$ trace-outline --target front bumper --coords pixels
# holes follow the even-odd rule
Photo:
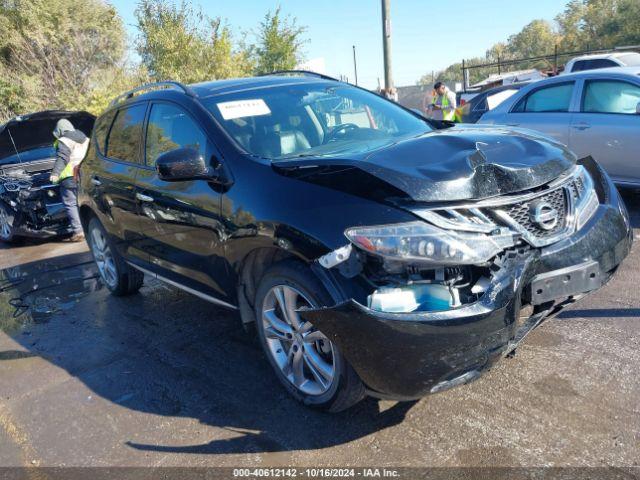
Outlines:
[[[48,186],[36,187],[12,198],[2,199],[13,209],[14,219],[13,227],[15,236],[35,238],[46,238],[74,233],[61,200],[58,186]],[[54,194],[46,194],[51,190]]]
[[[301,318],[311,322],[334,342],[359,375],[372,394],[382,397],[400,399],[413,399],[471,381],[489,368],[500,358],[513,350],[526,335],[546,318],[555,314],[584,294],[600,287],[609,280],[622,260],[628,255],[632,241],[632,234],[625,208],[612,182],[601,171],[591,172],[597,185],[601,205],[587,224],[572,236],[546,248],[508,255],[487,291],[478,302],[442,312],[392,313],[374,311],[351,299],[329,308],[300,311]],[[571,273],[579,278],[564,290],[554,289],[555,294],[546,292],[538,302],[530,285],[554,287],[557,276],[550,272]],[[523,302],[538,303],[531,317],[521,322],[521,306]],[[585,268],[575,269],[576,264]]]

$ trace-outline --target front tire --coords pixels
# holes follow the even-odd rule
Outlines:
[[[308,322],[304,322],[295,310],[302,307],[318,308],[332,304],[331,298],[321,283],[308,267],[301,263],[293,261],[283,261],[271,267],[260,281],[255,302],[256,328],[263,349],[279,380],[294,398],[308,406],[333,412],[345,410],[359,401],[365,396],[364,386],[356,373],[332,342]]]
[[[144,275],[139,271],[128,265],[113,246],[105,230],[96,217],[90,220],[87,230],[88,234],[86,238],[97,266],[102,281],[114,296],[121,296],[130,295],[137,292],[141,287],[143,283]]]

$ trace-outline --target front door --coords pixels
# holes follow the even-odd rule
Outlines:
[[[207,161],[218,158],[214,147],[201,127],[185,109],[173,103],[158,102],[152,104],[146,129],[145,154],[146,167],[139,172],[136,184],[136,197],[138,201],[139,228],[143,239],[139,246],[148,254],[149,268],[156,274],[222,301],[236,303],[227,296],[228,289],[224,288],[229,276],[223,253],[222,229],[220,224],[222,195],[217,185],[203,180],[168,182],[159,179],[155,167],[156,159],[162,154],[178,148],[190,147],[199,151]]]

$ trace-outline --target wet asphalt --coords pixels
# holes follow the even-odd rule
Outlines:
[[[85,243],[30,242],[14,247],[0,247],[0,466],[488,466],[640,466],[640,192],[627,191],[623,194],[632,216],[636,241],[631,254],[610,284],[532,332],[513,358],[506,359],[475,383],[413,402],[401,403],[369,399],[341,414],[323,414],[304,408],[288,397],[271,372],[257,343],[243,332],[237,315],[147,278],[140,294],[125,298],[111,297],[99,281]]]

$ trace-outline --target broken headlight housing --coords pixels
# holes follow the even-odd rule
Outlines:
[[[349,228],[345,232],[346,237],[355,245],[366,252],[383,257],[390,260],[413,261],[432,266],[467,265],[481,265],[486,263],[503,250],[515,244],[515,234],[507,228],[499,228],[489,234],[444,230],[422,221],[385,225]]]

